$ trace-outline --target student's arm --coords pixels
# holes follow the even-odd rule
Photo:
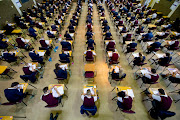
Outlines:
[[[55,86],[54,88],[58,95],[58,97],[61,96],[61,95]]]

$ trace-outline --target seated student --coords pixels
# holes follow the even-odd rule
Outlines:
[[[40,54],[36,54],[34,48],[32,48],[29,53],[29,57],[30,56],[32,60],[36,61],[42,64],[44,64],[43,59],[44,58],[38,55]]]
[[[58,28],[57,30],[58,27],[56,25],[52,24],[51,27],[52,31],[57,31],[58,33]]]
[[[62,45],[62,49],[65,50],[71,50],[72,48],[71,47],[71,43],[69,41],[63,40],[62,40],[60,44]]]
[[[145,61],[145,56],[141,55],[143,54],[139,52],[139,57],[135,57],[133,63],[135,65],[139,65]]]
[[[149,94],[148,93],[149,98],[153,99],[152,104],[153,107],[156,113],[158,113],[160,111],[168,111],[170,108],[173,100],[172,99],[170,96],[166,95],[165,91],[161,88],[162,89],[158,89],[159,95]]]
[[[143,42],[145,42],[151,40],[153,37],[153,33],[149,30],[147,34],[143,35],[144,39],[143,37]]]
[[[145,22],[143,23],[146,24],[147,24],[151,23],[151,19],[150,18],[146,18]]]
[[[75,32],[74,27],[71,23],[68,27],[69,31],[69,33],[74,33]]]
[[[45,36],[42,36],[39,41],[40,41],[41,46],[43,47],[52,48],[52,47],[49,40],[45,40],[44,37]],[[44,44],[42,46],[41,41],[44,41],[45,43],[45,47]]]
[[[31,44],[23,38],[21,37],[23,36],[19,35],[18,36],[16,39],[17,44],[18,42],[18,47],[22,48],[20,47],[22,47],[27,50],[31,49],[30,48],[30,46]]]
[[[48,120],[57,120],[59,113],[56,113],[55,117],[53,117],[53,113],[50,114],[50,119]]]
[[[48,37],[53,38],[55,38],[55,36],[53,32],[54,31],[51,31],[48,27],[46,32],[48,36]]]
[[[63,49],[61,54],[59,54],[60,60],[65,60],[66,63],[70,63],[69,54],[65,54]]]
[[[114,50],[113,49],[112,56],[109,61],[111,65],[113,62],[118,62],[118,61],[120,57],[120,55]]]
[[[106,49],[106,51],[113,51],[115,49],[115,45],[116,45],[114,41],[112,40],[107,44]]]
[[[42,24],[37,21],[36,20],[35,24],[37,28],[42,29],[43,29],[43,28]]]
[[[94,50],[94,46],[92,45],[96,45],[93,39],[92,40],[91,38],[87,40],[86,44],[88,44],[87,50],[89,48],[92,50]]]
[[[92,31],[92,29],[93,27],[91,23],[88,23],[86,26],[87,31],[93,32]]]
[[[71,25],[76,26],[78,24],[74,21],[76,20],[70,19],[70,24],[73,24]]]
[[[110,27],[107,25],[105,25],[103,29],[105,30],[103,32],[109,31]]]
[[[131,17],[130,21],[134,21],[136,18],[134,15],[132,16]]]
[[[146,53],[148,54],[155,50],[155,49],[160,47],[161,45],[161,43],[157,41],[159,40],[156,38],[154,43],[153,43],[149,46],[147,46],[147,52]]]
[[[45,17],[44,17],[42,13],[40,17],[41,21],[42,22],[48,23],[47,22],[47,21]]]
[[[169,78],[169,82],[170,81],[173,83],[180,83],[180,75],[179,71],[176,71],[171,74],[167,73],[169,74],[161,74],[162,77],[168,77]]]
[[[0,39],[0,49],[4,49],[8,47],[7,41],[2,41],[2,39]]]
[[[88,31],[87,31],[85,36],[87,36],[87,40],[91,38],[92,38],[93,34],[92,32]]]
[[[22,21],[19,22],[19,27],[22,29],[27,29],[28,28],[26,24]]]
[[[115,66],[113,70],[112,71],[112,79],[119,79],[120,78],[125,74],[123,68],[120,66]]]
[[[91,23],[92,25],[92,19],[88,17],[86,21],[86,23]]]
[[[118,95],[117,100],[118,98],[117,104],[120,109],[125,110],[130,110],[132,108],[132,104],[133,100],[130,95],[129,97],[124,91],[120,91],[119,93],[118,91]]]
[[[58,21],[57,17],[54,21],[55,23],[55,25],[60,25],[61,23],[60,18]]]
[[[132,39],[132,43],[128,44],[127,47],[127,51],[124,53],[127,53],[132,52],[132,48],[133,49],[134,49],[137,47],[137,42],[136,44],[135,39]],[[133,53],[135,51],[133,50]]]
[[[127,32],[127,28],[124,26],[121,31],[120,33],[126,33]]]
[[[33,39],[38,39],[36,38],[37,34],[35,32],[37,31],[32,27],[34,26],[30,26],[28,30],[28,31],[30,35],[31,36],[35,38]]]
[[[4,92],[6,99],[10,102],[14,103],[19,102],[24,98],[23,89],[21,86],[20,87],[18,82],[13,82],[11,85],[11,87],[4,90]]]
[[[83,53],[87,56],[85,57],[90,59],[94,57],[92,56],[96,56],[96,53],[89,48],[87,49],[89,50],[87,50]]]
[[[106,26],[108,22],[104,17],[102,24],[102,26]]]
[[[142,78],[144,84],[145,83],[154,83],[159,79],[159,75],[157,74],[155,69],[151,69],[151,71],[149,68],[148,72],[149,70],[149,73],[144,74]]]
[[[2,57],[7,61],[12,62],[17,61],[17,56],[15,56],[15,53],[9,53],[8,50],[4,50],[3,54],[2,52]]]
[[[103,40],[112,39],[111,36],[112,36],[111,32],[108,31],[110,30],[108,30],[105,35],[105,39]]]
[[[51,107],[56,106],[58,106],[59,103],[61,103],[62,96],[59,92],[56,87],[52,87],[51,89],[48,89],[48,87],[44,87],[43,90],[44,93],[41,98],[44,102],[46,102],[48,106],[53,106]],[[54,89],[58,95],[58,97],[54,97],[52,93],[51,94],[52,89]]]
[[[83,105],[81,107],[80,113],[82,114],[86,113],[87,116],[89,116],[89,112],[88,114],[89,111],[92,115],[95,115],[97,111],[97,107],[96,107],[95,103],[97,100],[97,95],[96,94],[92,94],[89,88],[85,94],[84,92],[81,96],[82,101],[83,99]],[[93,89],[92,87],[93,91],[95,90]],[[92,92],[94,93],[96,92]]]
[[[179,44],[179,43],[178,39],[173,39],[169,42],[167,42],[167,44],[163,47],[165,47],[169,50],[174,50],[176,46],[177,48]]]
[[[6,30],[5,34],[6,32],[6,35],[10,35],[13,30],[15,29],[12,25],[8,23],[8,22],[7,20],[5,27],[4,25],[4,29]]]
[[[73,40],[71,36],[68,32],[67,30],[64,35],[64,36],[66,39],[67,40]]]
[[[164,18],[159,18],[161,19],[157,20],[156,26],[157,24],[159,26],[164,24],[165,19]]]
[[[171,58],[170,53],[165,53],[167,54],[163,57],[158,59],[157,58],[158,62],[156,62],[156,60],[154,60],[156,64],[158,63],[159,65],[163,66],[167,64],[169,64],[172,59],[172,56]]]
[[[67,79],[67,73],[66,69],[64,70],[60,67],[58,67],[60,66],[56,64],[55,66],[54,73],[55,73],[57,78],[60,78]]]
[[[24,80],[26,83],[29,79],[32,83],[35,83],[37,79],[36,76],[37,70],[32,67],[34,66],[27,64],[23,67],[24,74],[26,75],[20,75],[20,78]]]
[[[152,15],[151,20],[153,20],[157,18],[157,13],[155,11]]]

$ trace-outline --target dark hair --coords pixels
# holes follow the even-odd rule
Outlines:
[[[20,82],[13,82],[11,85],[11,87],[17,86],[19,83]]]
[[[166,56],[170,57],[170,53],[166,53]]]
[[[160,94],[165,95],[165,93],[163,89],[161,88],[157,90],[160,92],[158,93],[162,93]]]
[[[123,91],[119,92],[118,91],[118,96],[124,98],[125,96],[125,92]]]
[[[56,70],[59,69],[59,65],[61,64],[57,63],[56,62],[55,67]]]
[[[44,87],[43,90],[44,94],[45,93],[48,91],[48,87]]]
[[[156,73],[156,70],[155,69],[151,69],[152,74],[153,73]]]

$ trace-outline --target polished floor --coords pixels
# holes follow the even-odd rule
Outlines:
[[[127,60],[127,56],[122,52],[122,46],[119,42],[119,38],[116,34],[113,24],[110,19],[110,17],[107,9],[104,5],[105,10],[105,14],[110,26],[113,37],[116,41],[116,47],[120,55],[120,64],[124,69],[127,76],[121,83],[121,86],[129,86],[133,89],[135,97],[133,101],[133,106],[132,110],[136,112],[135,114],[129,114],[123,113],[119,111],[115,111],[117,106],[115,101],[110,100],[115,96],[115,91],[111,92],[116,83],[112,83],[112,86],[108,79],[108,74],[109,70],[108,66],[106,62],[106,55],[102,38],[101,30],[101,26],[99,20],[97,8],[94,3],[93,10],[93,28],[93,32],[95,33],[96,51],[97,56],[95,64],[95,68],[97,72],[97,75],[94,82],[97,86],[98,91],[99,99],[96,104],[98,108],[96,115],[90,118],[84,115],[80,115],[80,106],[82,105],[82,101],[80,97],[83,89],[83,85],[88,82],[84,80],[83,73],[84,65],[83,58],[83,54],[86,49],[85,44],[86,39],[85,36],[86,30],[85,30],[87,10],[87,6],[83,2],[83,7],[81,16],[79,20],[79,25],[76,32],[77,32],[75,40],[73,56],[74,56],[74,62],[71,67],[72,74],[67,85],[68,89],[64,92],[68,95],[68,98],[64,97],[63,100],[64,107],[59,106],[55,108],[45,108],[44,106],[46,105],[40,98],[43,93],[42,89],[50,84],[56,84],[58,80],[54,79],[55,75],[53,71],[55,63],[59,63],[59,54],[61,50],[61,47],[59,43],[56,43],[56,46],[60,46],[56,53],[52,50],[52,62],[46,62],[45,70],[43,78],[38,80],[40,81],[33,85],[39,89],[35,89],[28,85],[28,91],[36,94],[34,98],[30,99],[29,97],[24,100],[28,105],[27,107],[22,104],[11,106],[0,106],[0,115],[4,115],[21,116],[25,116],[28,118],[20,118],[22,119],[15,118],[15,120],[48,120],[51,112],[55,113],[58,112],[60,113],[58,119],[59,120],[122,120],[147,120],[151,119],[147,111],[150,109],[150,102],[142,102],[144,95],[139,93],[146,88],[144,87],[140,88],[141,81],[134,80],[133,74],[137,68],[133,70],[128,64]],[[19,76],[24,74],[22,70],[23,63],[18,66],[12,66],[12,68],[19,72],[13,75],[14,79],[4,79],[0,78],[0,98],[1,96],[0,103],[6,102],[3,90],[11,85],[11,83],[16,81],[23,82]],[[177,120],[180,116],[180,103],[174,103],[174,101],[170,110],[176,112],[176,116],[169,118],[169,120]],[[179,86],[175,87],[172,85],[166,89],[166,85],[169,83],[166,81],[159,81],[159,84],[151,86],[154,87],[165,88],[166,92],[172,91],[179,88]],[[76,3],[74,3],[70,11],[70,14],[65,22],[65,28],[62,32],[62,36],[66,30],[73,12],[75,11]],[[5,62],[1,62],[0,65],[9,65]],[[138,45],[138,51],[142,51],[139,43]],[[171,96],[177,98],[176,94],[171,94]],[[36,49],[41,45],[37,42]],[[25,61],[30,62],[29,56]],[[148,63],[146,66],[150,65],[149,61],[145,61]],[[24,53],[28,56],[28,51]],[[150,55],[146,56],[150,58]]]

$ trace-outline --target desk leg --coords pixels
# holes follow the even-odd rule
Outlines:
[[[113,100],[118,96],[116,96],[111,99]]]

